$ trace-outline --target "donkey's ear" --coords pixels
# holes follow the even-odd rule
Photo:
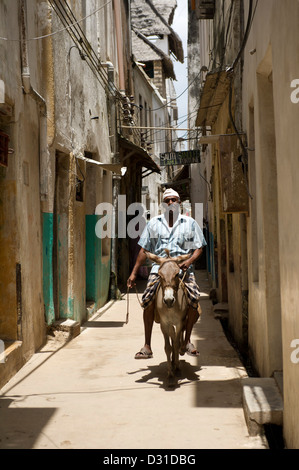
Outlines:
[[[185,254],[187,255],[181,255],[173,258],[171,259],[177,263],[177,264],[188,259],[189,257],[190,259],[190,254]]]
[[[151,260],[157,263],[158,264],[160,264],[165,261],[165,258],[161,257],[160,257],[145,250],[144,250],[147,257]]]

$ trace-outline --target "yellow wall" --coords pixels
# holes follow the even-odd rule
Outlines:
[[[251,203],[251,209],[254,219],[256,211],[256,231],[253,223],[249,222],[248,233],[250,294],[249,305],[250,346],[259,372],[266,376],[283,367],[284,393],[284,432],[287,448],[299,447],[299,405],[298,400],[299,364],[291,361],[291,342],[299,336],[299,317],[298,313],[299,289],[299,253],[298,220],[299,201],[298,130],[298,116],[299,104],[291,102],[291,81],[299,77],[299,65],[296,59],[299,48],[298,22],[299,18],[299,4],[291,0],[273,0],[265,2],[259,2],[245,52],[243,103],[243,112],[244,124],[249,135],[252,130],[252,109],[254,109],[255,149],[252,170],[256,175],[256,207]]]

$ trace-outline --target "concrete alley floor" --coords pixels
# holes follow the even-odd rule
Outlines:
[[[127,306],[126,295],[123,300],[108,304],[83,325],[80,335],[58,348],[51,341],[28,362],[0,392],[0,449],[263,449],[268,447],[264,437],[249,437],[242,406],[241,378],[248,376],[235,351],[226,339],[219,321],[214,319],[209,293],[209,287],[205,271],[198,271],[197,275],[202,293],[202,317],[193,330],[192,340],[201,352],[198,358],[186,356],[181,357],[181,374],[175,386],[168,386],[163,337],[158,324],[154,325],[152,346],[155,357],[145,360],[135,360],[134,355],[144,343],[142,312],[135,290],[131,290],[129,296],[129,324],[125,323]],[[141,293],[145,283],[139,283],[138,289]]]

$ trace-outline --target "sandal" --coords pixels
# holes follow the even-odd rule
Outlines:
[[[135,354],[135,359],[148,359],[153,357],[153,353],[147,349],[143,347],[140,351]]]
[[[189,356],[193,356],[196,357],[200,355],[199,351],[197,350],[193,344],[189,342],[186,346],[186,352]]]

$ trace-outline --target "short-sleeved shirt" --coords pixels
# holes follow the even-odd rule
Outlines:
[[[207,245],[201,229],[198,224],[193,218],[183,215],[179,215],[173,227],[169,227],[164,214],[152,218],[147,224],[142,233],[138,243],[141,247],[150,252],[162,257],[166,257],[165,248],[169,250],[171,257],[192,253],[196,249]],[[158,264],[154,263],[151,270],[151,273],[157,273],[159,268]],[[189,272],[193,272],[192,264],[187,271]]]

